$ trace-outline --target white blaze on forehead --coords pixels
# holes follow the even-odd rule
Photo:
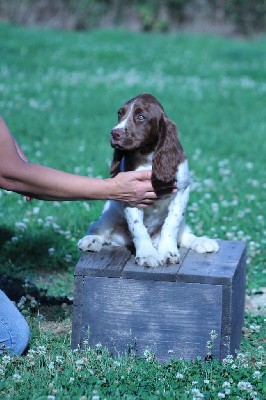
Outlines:
[[[124,119],[115,126],[114,129],[121,129],[125,128],[125,127],[130,116],[133,110],[133,109],[135,102],[135,100],[131,105],[131,106],[127,113],[126,114],[126,118]]]

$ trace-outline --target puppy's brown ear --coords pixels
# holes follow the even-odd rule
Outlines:
[[[159,122],[159,138],[154,154],[152,163],[153,179],[155,181],[157,180],[165,183],[170,182],[174,179],[179,164],[183,162],[186,158],[185,154],[181,145],[179,141],[175,124],[163,114]]]
[[[122,158],[123,158],[123,153],[121,150],[117,149],[115,149],[113,155],[112,164],[111,162],[110,171],[110,175],[112,178],[116,176],[121,170],[120,166]]]

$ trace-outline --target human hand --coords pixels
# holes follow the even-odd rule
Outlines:
[[[176,187],[175,182],[170,182],[169,184],[165,184],[159,188],[156,188],[156,193],[153,187],[151,179],[152,177],[152,171],[149,170],[137,171],[124,172],[120,173],[110,180],[116,184],[114,196],[111,198],[125,202],[129,205],[132,206],[146,207],[152,204],[163,195],[171,193],[176,192]]]

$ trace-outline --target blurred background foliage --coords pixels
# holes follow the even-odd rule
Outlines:
[[[118,26],[135,31],[155,31],[159,32],[188,31],[215,33],[230,35],[251,35],[266,31],[266,0],[125,0],[0,0],[0,19],[16,23],[30,25],[43,25],[53,28],[73,30],[87,30],[98,27],[109,27]]]

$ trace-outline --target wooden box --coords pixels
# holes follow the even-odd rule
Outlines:
[[[130,252],[125,247],[104,247],[100,253],[82,253],[75,270],[75,284],[72,338],[72,348],[82,347],[84,339],[88,339],[91,346],[101,343],[114,355],[133,352],[138,356],[142,356],[145,350],[150,350],[158,360],[164,362],[174,358],[195,359],[198,355],[204,359],[207,353],[206,345],[210,338],[210,332],[214,329],[218,336],[214,341],[212,353],[215,358],[222,359],[231,354],[239,347],[244,314],[246,247],[245,242],[235,241],[219,241],[220,249],[218,253],[206,254],[199,254],[191,250],[181,248],[181,260],[180,264],[152,269],[138,266]]]

